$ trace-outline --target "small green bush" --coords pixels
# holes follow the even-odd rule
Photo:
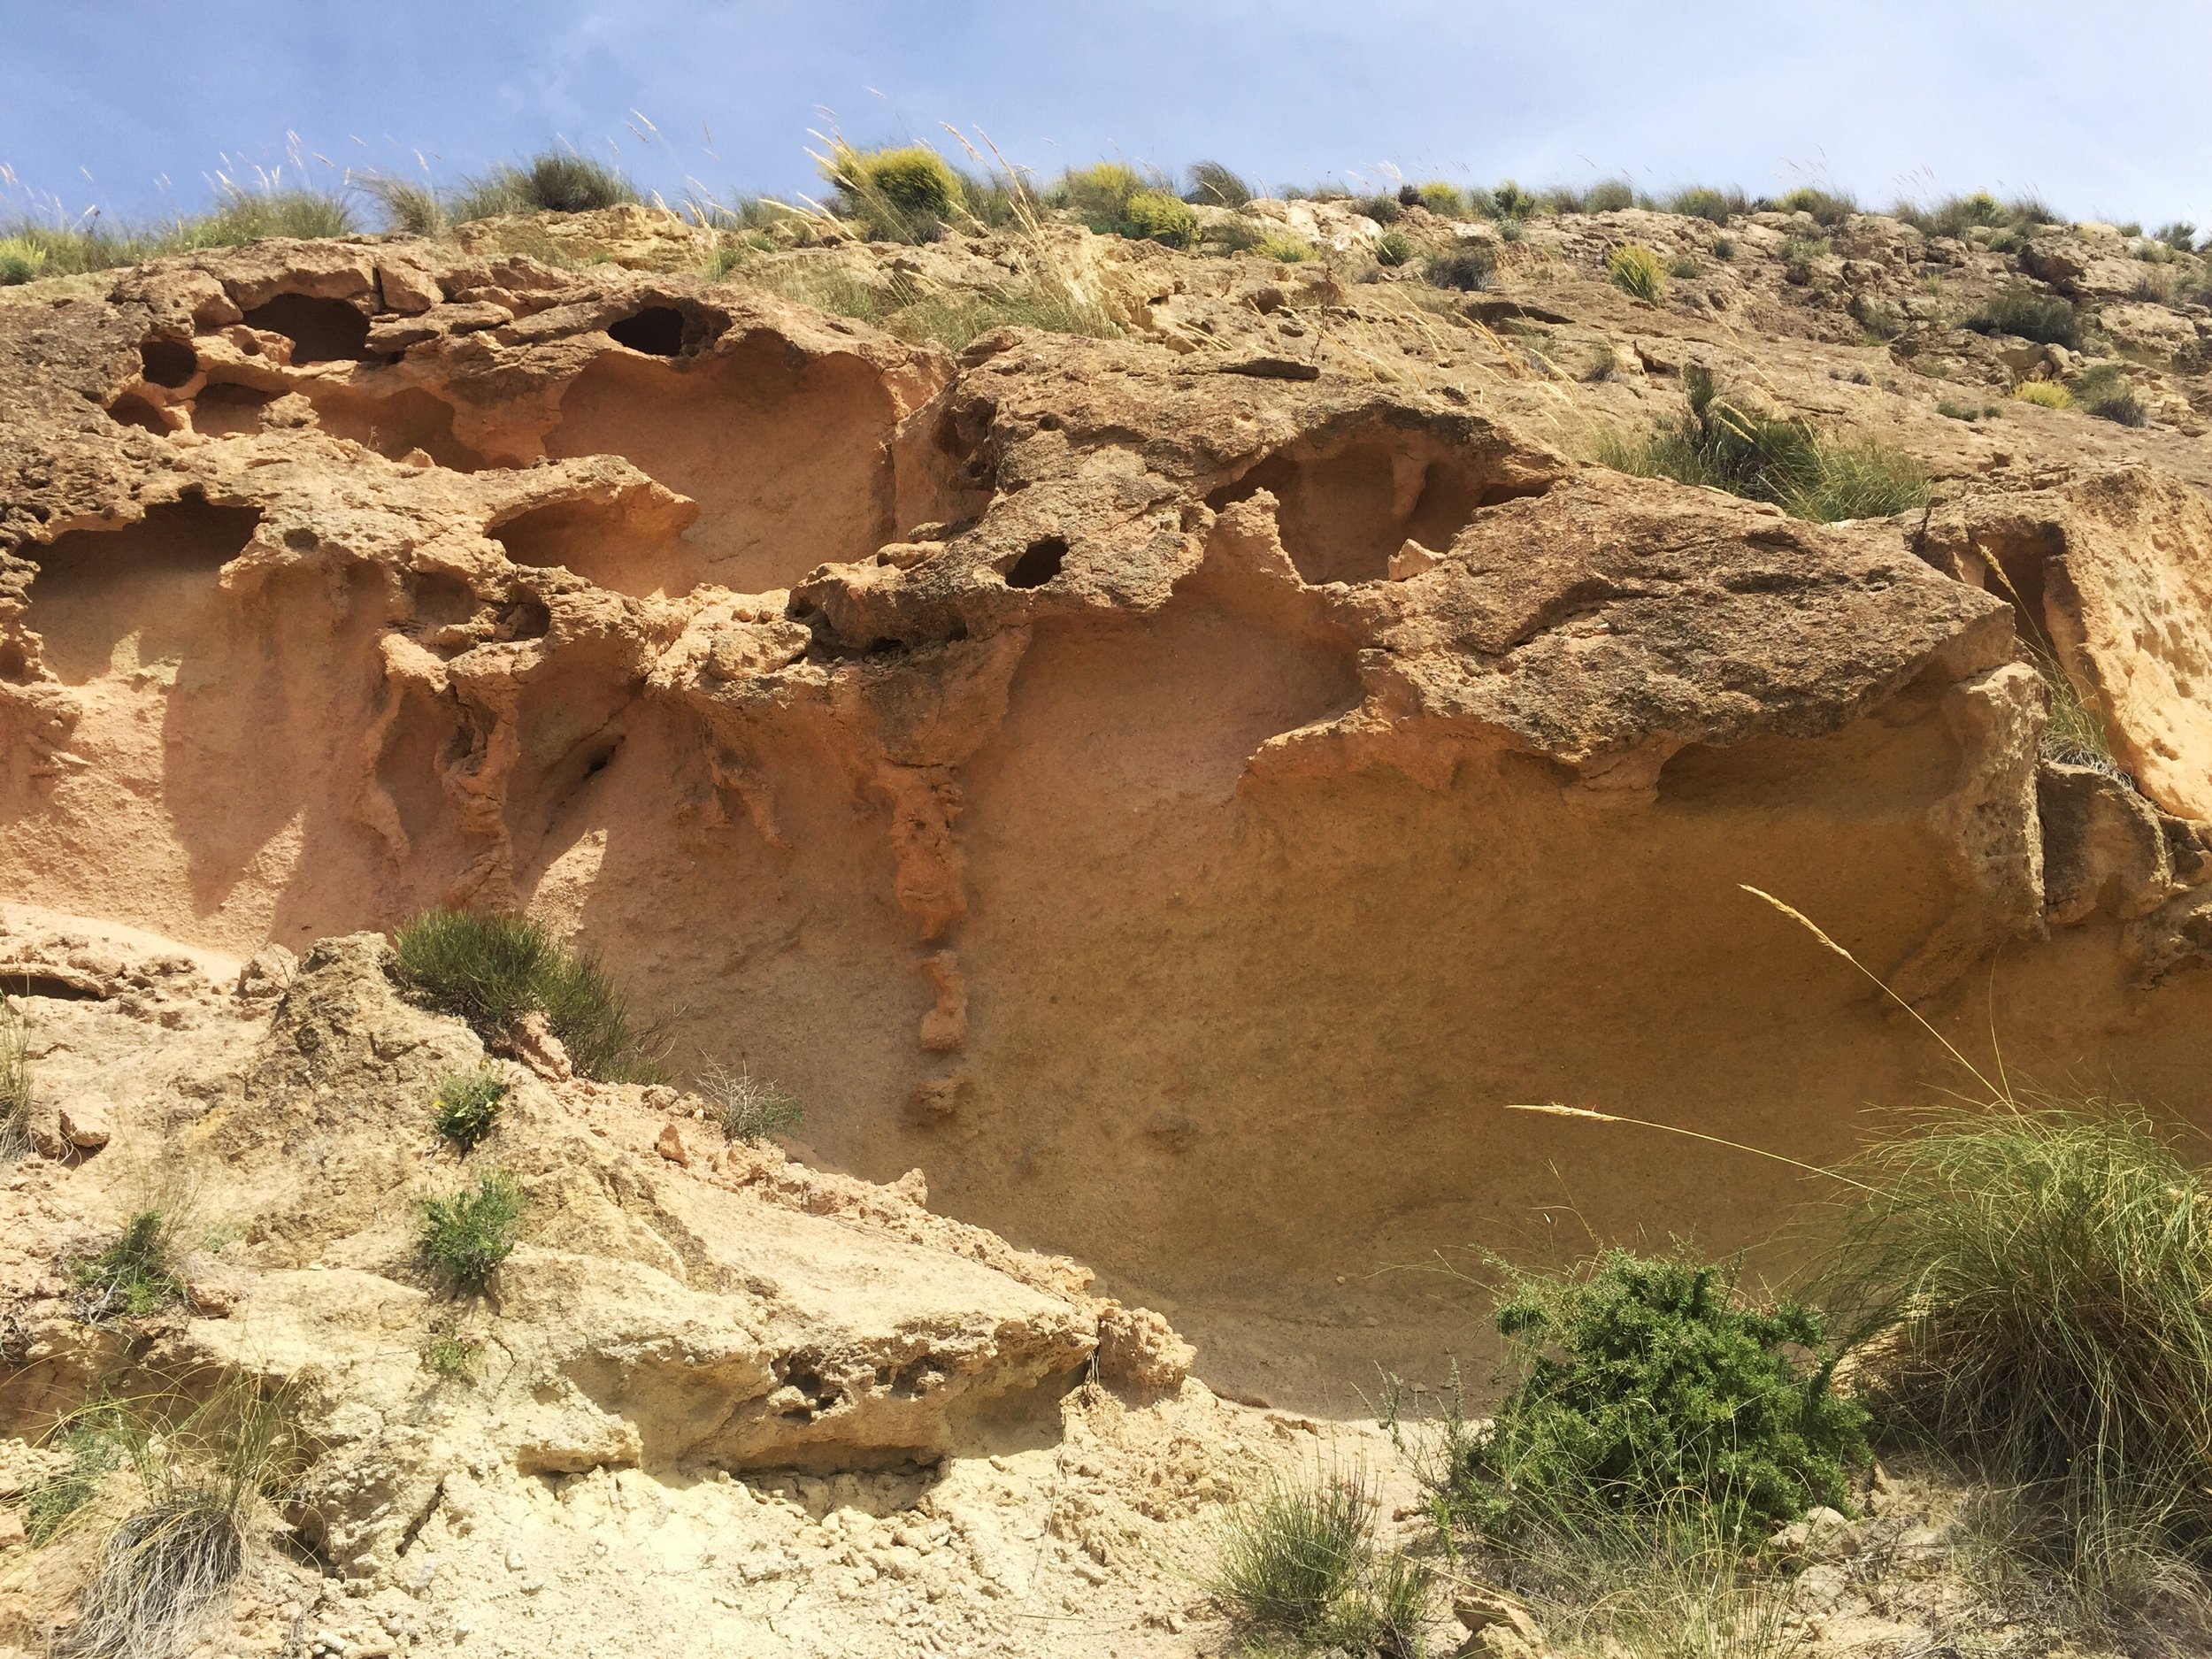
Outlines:
[[[2148,415],[2132,380],[2119,364],[2108,362],[2092,365],[2076,377],[2071,388],[2076,402],[2088,415],[2131,427],[2140,427],[2148,424]]]
[[[1314,258],[1317,251],[1313,245],[1286,232],[1271,231],[1265,234],[1255,246],[1253,251],[1282,263],[1302,263]]]
[[[1500,219],[1516,220],[1528,218],[1535,213],[1539,204],[1536,197],[1509,179],[1500,181],[1489,190],[1489,202],[1494,216]]]
[[[1248,181],[1218,161],[1202,161],[1193,164],[1188,172],[1188,188],[1183,199],[1195,205],[1208,205],[1235,211],[1246,207],[1256,194]]]
[[[1606,271],[1609,281],[1641,302],[1656,304],[1665,298],[1666,280],[1663,265],[1655,250],[1640,243],[1627,243],[1615,249],[1607,256]]]
[[[1592,214],[1630,209],[1636,204],[1636,195],[1632,186],[1623,180],[1601,180],[1584,194],[1581,211]]]
[[[464,1336],[450,1323],[440,1322],[434,1325],[420,1352],[423,1366],[442,1380],[472,1383],[485,1345],[480,1340]]]
[[[1297,1480],[1277,1476],[1231,1513],[1223,1525],[1210,1589],[1247,1638],[1286,1640],[1303,1648],[1348,1654],[1415,1655],[1427,1618],[1431,1580],[1427,1569],[1399,1552],[1381,1555],[1374,1537],[1377,1498],[1363,1471]]]
[[[1123,163],[1103,162],[1085,168],[1070,170],[1064,174],[1054,192],[1077,217],[1103,234],[1126,218],[1129,203],[1138,192],[1151,187],[1142,174]]]
[[[2193,251],[2196,246],[2197,227],[2191,221],[2173,221],[2160,227],[2154,234],[2155,240],[2177,252],[2185,253]]]
[[[372,173],[354,175],[349,181],[375,203],[384,215],[388,228],[394,232],[426,237],[439,235],[449,227],[449,214],[434,186],[389,174]]]
[[[1613,1248],[1569,1271],[1545,1274],[1514,1271],[1494,1318],[1519,1378],[1489,1425],[1460,1433],[1439,1494],[1448,1514],[1506,1540],[1535,1527],[1569,1525],[1589,1510],[1657,1514],[1682,1494],[1696,1494],[1729,1533],[1752,1539],[1823,1502],[1847,1508],[1845,1469],[1866,1457],[1865,1410],[1832,1388],[1834,1359],[1820,1315],[1788,1300],[1763,1310],[1746,1302],[1729,1270],[1678,1255],[1648,1259]]]
[[[2074,398],[2067,388],[2058,382],[2044,380],[2024,380],[2014,387],[2010,395],[2015,400],[2041,407],[2056,410],[2071,409],[2074,405]]]
[[[96,1257],[75,1263],[71,1274],[78,1289],[83,1317],[94,1321],[119,1312],[142,1318],[184,1298],[185,1286],[180,1271],[178,1242],[173,1217],[163,1210],[148,1208],[131,1214],[115,1241]]]
[[[1384,227],[1395,226],[1402,216],[1403,208],[1394,196],[1388,195],[1376,195],[1363,198],[1356,204],[1359,212]]]
[[[1927,473],[1912,457],[1876,440],[1840,440],[1829,437],[1803,418],[1770,415],[1721,396],[1710,372],[1694,366],[1685,373],[1687,407],[1685,415],[1636,436],[1615,432],[1600,435],[1594,458],[1616,470],[1727,490],[1747,498],[1773,503],[1795,516],[1819,522],[1889,515],[1926,504],[1931,491]]]
[[[422,1201],[419,1244],[426,1264],[466,1293],[479,1292],[499,1264],[511,1253],[526,1200],[518,1184],[504,1171],[494,1171],[481,1176],[474,1187],[445,1197]]]
[[[495,1066],[488,1064],[465,1071],[452,1073],[439,1082],[433,1099],[433,1118],[438,1132],[465,1151],[472,1148],[490,1133],[511,1085]]]
[[[544,212],[577,213],[640,201],[637,188],[615,167],[569,150],[546,150],[519,165],[506,163],[463,185],[446,207],[450,218],[458,222],[499,216]]]
[[[20,236],[0,237],[0,286],[21,285],[35,280],[42,274],[49,257],[46,250]]]
[[[841,142],[822,166],[823,177],[835,188],[840,212],[865,225],[872,238],[886,241],[918,242],[936,240],[964,204],[961,180],[953,168],[933,150],[919,145],[860,150]]]
[[[757,1144],[795,1129],[804,1121],[804,1105],[769,1079],[756,1079],[742,1066],[734,1073],[718,1064],[710,1067],[699,1078],[699,1088],[709,1099],[716,1119],[728,1141]]]
[[[464,1018],[489,1040],[504,1040],[526,1014],[541,1011],[580,1073],[604,1080],[650,1080],[656,1071],[620,992],[592,958],[564,952],[538,923],[526,918],[441,910],[426,913],[398,930],[395,952],[402,978],[419,998],[438,1010]]]
[[[1134,194],[1129,201],[1121,233],[1133,240],[1150,240],[1172,248],[1187,249],[1195,239],[1198,227],[1196,215],[1189,205],[1163,189],[1144,189]]]
[[[1710,245],[1715,257],[1724,262],[1733,261],[1736,252],[1736,245],[1732,239],[1726,237],[1716,236]]]
[[[1374,255],[1378,264],[1386,267],[1399,267],[1409,264],[1420,255],[1420,245],[1403,231],[1393,227],[1384,231],[1374,245]]]
[[[1687,256],[1678,256],[1668,262],[1667,273],[1670,278],[1680,280],[1694,279],[1702,274],[1703,268],[1694,257]]]
[[[2002,412],[2001,407],[1995,404],[1980,405],[1963,403],[1949,399],[1941,399],[1937,405],[1937,412],[1942,417],[1970,423],[1980,419],[1998,418]]]
[[[2023,284],[2013,284],[1990,298],[1961,326],[1983,334],[2013,335],[2039,343],[2078,347],[2081,329],[2080,316],[2072,303],[2064,298]]]
[[[1431,180],[1413,188],[1416,203],[1432,214],[1449,219],[1463,219],[1470,216],[1467,199],[1458,188],[1446,181]]]

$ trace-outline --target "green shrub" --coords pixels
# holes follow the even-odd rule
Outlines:
[[[1615,249],[1607,256],[1606,269],[1608,278],[1614,285],[1641,302],[1656,304],[1664,299],[1666,291],[1666,275],[1660,257],[1654,250],[1639,243],[1627,243]]]
[[[528,918],[442,910],[428,912],[399,929],[395,947],[401,978],[419,998],[435,1009],[466,1018],[487,1040],[505,1040],[526,1014],[541,1011],[580,1074],[604,1080],[650,1080],[656,1070],[621,993],[592,958],[563,952],[539,924]]]
[[[1732,238],[1716,236],[1711,244],[1711,250],[1715,257],[1724,262],[1732,261],[1735,257],[1736,245]]]
[[[1277,1476],[1230,1513],[1223,1525],[1210,1589],[1247,1638],[1285,1640],[1302,1648],[1351,1654],[1415,1655],[1428,1616],[1430,1576],[1425,1568],[1399,1552],[1382,1556],[1374,1540],[1377,1498],[1363,1471],[1296,1480]]]
[[[465,1151],[472,1148],[490,1133],[511,1085],[497,1067],[488,1064],[449,1075],[439,1082],[433,1099],[433,1118],[438,1132]]]
[[[771,1079],[752,1078],[746,1067],[733,1072],[718,1064],[710,1067],[700,1077],[699,1088],[709,1099],[716,1120],[728,1140],[756,1144],[798,1128],[805,1116],[804,1105]]]
[[[1083,169],[1071,169],[1064,174],[1056,191],[1072,212],[1095,231],[1104,234],[1126,219],[1129,204],[1136,194],[1152,186],[1134,169],[1118,162],[1102,162]]]
[[[18,1160],[31,1150],[30,1120],[34,1101],[34,1079],[27,1020],[4,995],[0,995],[0,1161]]]
[[[497,216],[545,212],[576,213],[640,201],[637,188],[615,167],[569,150],[546,150],[519,165],[506,163],[462,186],[447,207],[452,220],[468,221]]]
[[[1432,214],[1449,219],[1463,219],[1469,217],[1468,201],[1458,188],[1446,181],[1432,180],[1413,188],[1416,203]]]
[[[481,1341],[464,1336],[451,1324],[442,1321],[434,1325],[420,1353],[424,1367],[442,1380],[472,1383],[485,1347]]]
[[[1317,251],[1313,245],[1286,232],[1271,231],[1264,234],[1254,248],[1253,251],[1282,263],[1301,263],[1315,258]]]
[[[2013,284],[1990,298],[1961,326],[1983,334],[2013,335],[2039,343],[2078,347],[2081,319],[2073,304],[2064,298],[2023,284]]]
[[[115,1240],[97,1256],[73,1263],[71,1276],[78,1289],[81,1316],[91,1322],[119,1313],[142,1318],[184,1298],[186,1288],[180,1271],[180,1252],[173,1215],[160,1209],[150,1208],[132,1213]]]
[[[1513,180],[1499,181],[1488,193],[1490,204],[1495,218],[1510,220],[1525,219],[1534,215],[1539,204],[1535,196],[1521,188]]]
[[[1687,407],[1684,415],[1635,435],[1615,432],[1600,435],[1594,459],[1618,471],[1714,488],[1779,505],[1793,515],[1819,522],[1884,516],[1925,505],[1931,490],[1925,470],[1909,456],[1873,439],[1841,440],[1829,437],[1805,419],[1767,414],[1721,396],[1709,372],[1694,366],[1685,373]]]
[[[1694,257],[1687,256],[1678,256],[1667,262],[1667,275],[1671,278],[1680,280],[1694,279],[1702,274],[1703,268]]]
[[[2015,386],[2010,395],[2015,400],[2048,409],[2063,410],[2074,407],[2072,394],[2061,383],[2044,380],[2024,380]]]
[[[2092,365],[2077,376],[2070,389],[2078,405],[2090,415],[2131,427],[2140,427],[2148,424],[2148,416],[2132,381],[2120,364],[2108,362]]]
[[[1461,242],[1430,254],[1424,265],[1424,278],[1436,287],[1470,292],[1488,290],[1495,284],[1497,264],[1495,252],[1481,242]]]
[[[1494,1315],[1519,1379],[1489,1425],[1460,1432],[1439,1484],[1444,1510],[1489,1535],[1510,1540],[1535,1526],[1571,1525],[1589,1510],[1656,1514],[1686,1493],[1708,1505],[1723,1530],[1741,1539],[1757,1536],[1823,1502],[1847,1508],[1845,1468],[1866,1457],[1865,1410],[1832,1388],[1834,1359],[1820,1315],[1791,1300],[1761,1310],[1746,1302],[1731,1271],[1678,1255],[1648,1259],[1614,1248],[1563,1272],[1510,1271],[1509,1291]]]
[[[1970,423],[1980,419],[1998,418],[2002,412],[2001,407],[1995,404],[1975,404],[1962,403],[1947,398],[1938,401],[1937,412],[1942,417]]]
[[[448,213],[435,188],[427,184],[388,174],[372,173],[353,175],[349,182],[376,203],[386,219],[388,228],[394,232],[427,237],[442,234],[449,227]]]
[[[1177,249],[1187,249],[1196,237],[1197,218],[1191,207],[1163,189],[1143,189],[1132,196],[1119,233],[1133,240],[1150,240]]]
[[[1667,203],[1668,211],[1704,219],[1717,226],[1725,227],[1733,216],[1748,211],[1748,203],[1740,191],[1724,192],[1709,187],[1693,187],[1676,193]]]
[[[519,1185],[504,1171],[494,1171],[480,1176],[476,1185],[447,1197],[422,1201],[419,1245],[429,1268],[469,1294],[480,1291],[497,1266],[511,1253],[526,1201]]]
[[[0,237],[0,286],[14,286],[29,282],[41,275],[49,257],[48,251],[23,236]]]
[[[1384,231],[1375,242],[1373,251],[1378,264],[1386,267],[1399,267],[1409,264],[1419,256],[1421,245],[1402,231],[1394,227]]]
[[[839,212],[864,225],[872,240],[924,243],[937,239],[965,204],[960,176],[936,151],[920,144],[863,151],[840,142],[821,165],[822,175],[835,189]]]
[[[2153,234],[2156,241],[2177,252],[2187,253],[2194,250],[2196,244],[2196,227],[2193,223],[2186,221],[2173,221],[2161,227]]]
[[[1630,209],[1636,204],[1636,197],[1633,187],[1623,180],[1601,180],[1583,195],[1581,211],[1591,214]]]
[[[2006,1100],[1981,1108],[1937,1110],[1870,1144],[1843,1172],[1854,1181],[1823,1287],[1864,1344],[1863,1389],[1885,1432],[1930,1447],[2053,1506],[2093,1542],[2130,1515],[2181,1543],[2199,1545],[2212,1530],[2212,1181],[2131,1110]]]
[[[1194,204],[1216,206],[1233,211],[1244,208],[1257,194],[1244,179],[1222,164],[1213,161],[1194,162],[1188,171],[1188,188],[1183,199]]]
[[[1358,211],[1379,225],[1388,227],[1396,225],[1402,216],[1403,208],[1394,195],[1379,194],[1363,198],[1356,204]]]

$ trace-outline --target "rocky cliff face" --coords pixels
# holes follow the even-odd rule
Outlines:
[[[1855,1111],[1942,1083],[1941,1056],[1745,883],[1809,912],[1939,1024],[2000,1034],[2015,1065],[2204,1111],[2212,789],[2212,534],[2189,437],[2169,430],[2117,465],[2085,421],[2027,410],[2001,442],[1933,418],[1881,354],[1817,326],[1754,341],[1730,327],[1769,303],[1745,258],[1726,299],[1640,309],[1588,277],[1567,231],[1548,267],[1440,311],[1257,262],[1092,251],[1125,339],[1001,332],[953,357],[736,285],[410,242],[273,244],[129,273],[108,294],[0,307],[0,886],[10,897],[234,954],[386,927],[434,904],[527,909],[602,957],[672,1033],[677,1070],[742,1060],[807,1099],[809,1153],[879,1181],[919,1166],[940,1210],[1094,1265],[1110,1292],[1168,1310],[1225,1387],[1345,1406],[1375,1363],[1420,1367],[1463,1333],[1417,1264],[1571,1202],[1601,1232],[1696,1230],[1724,1245],[1791,1194],[1766,1169],[1499,1110],[1545,1099],[1629,1110],[1816,1160],[1848,1144]],[[1671,407],[1684,367],[1731,353],[1804,407],[1925,431],[1945,488],[1932,513],[1820,528],[1717,493],[1632,479],[1570,458],[1576,421]],[[2047,696],[2024,634],[2105,718],[2125,779],[2039,758]],[[1610,369],[1582,408],[1530,364],[1517,325],[1605,343]],[[1048,1296],[1002,1380],[1059,1376],[1092,1338]],[[616,1373],[551,1331],[533,1338],[602,1411]],[[847,1447],[918,1447],[939,1430],[889,1409]],[[982,244],[932,252],[949,282],[991,257]],[[772,1343],[712,1363],[765,1376]]]

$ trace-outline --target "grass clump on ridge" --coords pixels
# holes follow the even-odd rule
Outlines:
[[[1688,404],[1683,415],[1637,434],[1615,430],[1600,435],[1594,456],[1601,464],[1637,476],[1669,478],[1777,504],[1795,516],[1817,522],[1886,516],[1926,504],[1931,491],[1925,470],[1909,456],[1871,439],[1848,440],[1828,436],[1805,419],[1766,414],[1720,396],[1710,372],[1694,366],[1685,373]]]
[[[835,190],[840,213],[864,224],[873,240],[918,243],[936,241],[965,206],[962,180],[956,171],[930,147],[916,145],[862,150],[839,142],[821,165],[822,174]]]
[[[1425,1567],[1399,1551],[1382,1553],[1375,1539],[1377,1497],[1363,1470],[1317,1474],[1305,1479],[1275,1476],[1225,1517],[1218,1540],[1217,1562],[1208,1587],[1249,1642],[1247,1652],[1277,1652],[1276,1643],[1289,1643],[1293,1650],[1409,1656],[1418,1653],[1427,1617],[1432,1579]]]
[[[1152,240],[1174,248],[1188,248],[1197,237],[1198,223],[1191,206],[1173,193],[1164,181],[1151,179],[1124,164],[1109,162],[1065,173],[1053,193],[1094,233],[1117,235],[1131,240]]]
[[[520,164],[504,164],[462,185],[446,205],[446,212],[454,222],[543,212],[574,213],[640,202],[638,189],[615,167],[571,150],[548,150]]]
[[[1249,182],[1220,162],[1208,160],[1194,163],[1187,171],[1187,187],[1183,199],[1191,204],[1212,206],[1239,211],[1253,200],[1256,193]]]
[[[76,1617],[53,1648],[59,1659],[173,1659],[192,1648],[223,1608],[242,1572],[256,1531],[299,1468],[303,1452],[291,1403],[283,1391],[265,1394],[251,1381],[226,1381],[196,1402],[189,1395],[96,1405],[96,1433],[129,1462],[140,1490],[139,1502],[108,1532],[94,1576],[80,1594]]]
[[[111,227],[82,220],[68,225],[45,224],[26,218],[0,226],[0,285],[85,273],[134,265],[170,255],[245,244],[273,237],[309,239],[353,235],[360,227],[351,210],[340,196],[312,189],[248,188],[227,181],[219,187],[214,207],[207,212],[143,226]]]
[[[539,924],[528,918],[442,910],[426,913],[399,929],[395,949],[401,975],[409,987],[428,1005],[465,1018],[488,1040],[506,1040],[526,1014],[540,1012],[580,1074],[603,1080],[652,1080],[657,1071],[619,989],[592,957],[563,951]]]
[[[496,1066],[488,1064],[450,1074],[441,1080],[434,1094],[432,1109],[434,1125],[440,1134],[465,1151],[472,1149],[491,1133],[511,1085]]]
[[[519,1185],[505,1171],[493,1170],[480,1176],[475,1185],[448,1196],[422,1201],[418,1243],[426,1265],[465,1293],[480,1292],[495,1269],[512,1251],[527,1201]]]
[[[1981,334],[2014,335],[2039,343],[2076,348],[2079,342],[2081,328],[2079,314],[2070,301],[2023,284],[2013,284],[1991,297],[1961,326]]]
[[[2015,387],[2010,395],[2014,400],[2040,407],[2056,410],[2071,409],[2074,405],[2074,399],[2068,388],[2059,382],[2044,380],[2024,380]]]
[[[1666,292],[1665,267],[1656,251],[1640,243],[1627,243],[1615,249],[1607,257],[1606,272],[1609,282],[1645,303],[1657,304],[1664,299]]]

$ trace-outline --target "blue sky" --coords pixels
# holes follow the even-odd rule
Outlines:
[[[0,75],[0,159],[20,180],[0,207],[23,207],[29,188],[124,218],[204,204],[215,173],[283,163],[288,133],[332,165],[416,170],[419,151],[441,181],[557,140],[619,159],[643,183],[672,195],[691,177],[719,193],[809,188],[808,133],[834,125],[855,142],[942,137],[941,121],[985,131],[1010,157],[1041,171],[1112,155],[1173,167],[1212,157],[1271,184],[1406,175],[1539,185],[1620,174],[1654,190],[1700,180],[1767,192],[1809,179],[1850,188],[1872,204],[1980,187],[2034,191],[2073,216],[2212,223],[2212,107],[2202,78],[2212,56],[2212,4],[2108,0],[2096,7],[2030,0],[1800,0],[1774,4],[1364,0],[1111,0],[1082,7],[1043,0],[828,0],[780,5],[672,0],[380,0],[342,6],[307,0],[12,0]]]

